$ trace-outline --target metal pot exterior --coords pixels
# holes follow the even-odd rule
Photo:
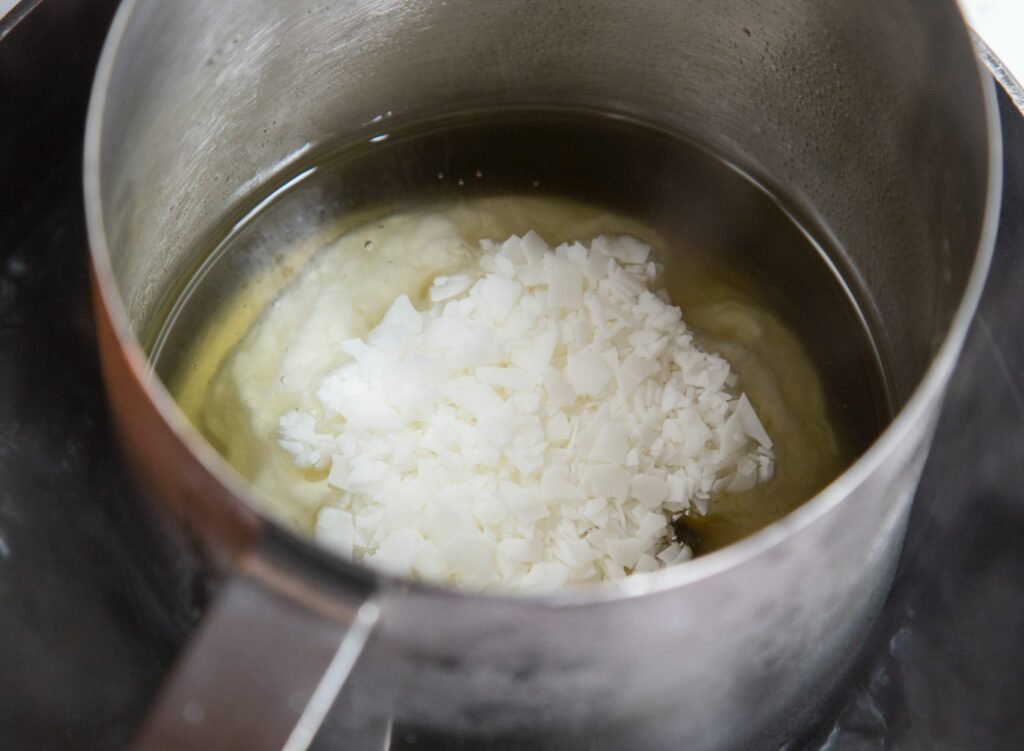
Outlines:
[[[922,422],[904,444],[833,510],[793,534],[778,538],[744,562],[698,581],[625,600],[559,608],[497,600],[486,601],[400,593],[383,597],[379,637],[366,654],[368,684],[387,688],[377,696],[398,719],[413,726],[462,729],[469,734],[533,734],[542,739],[560,738],[565,748],[636,749],[772,749],[780,747],[794,729],[808,724],[857,654],[857,648],[880,609],[896,565],[915,485],[924,460],[931,424]]]
[[[225,2],[130,0],[121,8],[97,75],[86,146],[86,194],[104,372],[126,449],[161,503],[201,539],[213,557],[329,620],[336,611],[320,602],[368,592],[381,616],[334,714],[349,713],[335,725],[352,733],[352,715],[472,735],[534,737],[551,748],[648,749],[773,748],[805,724],[848,665],[884,598],[897,561],[908,512],[945,388],[987,269],[998,198],[998,143],[990,99],[954,4],[935,0],[654,2],[627,8],[618,2],[560,3],[359,0],[341,4],[239,0]],[[186,423],[161,385],[148,378],[138,337],[158,314],[164,294],[196,259],[191,255],[223,216],[325,143],[373,134],[384,118],[396,124],[443,112],[508,103],[547,103],[609,108],[654,122],[700,140],[782,192],[826,228],[842,256],[833,260],[857,289],[889,365],[892,391],[902,411],[867,455],[808,505],[742,543],[679,568],[592,591],[537,599],[474,596],[391,580],[322,553],[260,516],[240,481]],[[283,651],[302,646],[282,633]]]

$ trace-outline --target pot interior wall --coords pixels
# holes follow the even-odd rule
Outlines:
[[[858,297],[889,368],[890,387],[898,405],[906,400],[944,335],[960,298],[973,261],[984,209],[987,149],[983,98],[968,38],[958,30],[953,3],[825,0],[656,1],[627,8],[615,1],[535,4],[522,0],[460,2],[375,0],[330,4],[314,1],[236,0],[224,2],[137,0],[127,20],[104,103],[100,152],[101,196],[115,277],[137,336],[153,324],[175,283],[198,262],[194,256],[224,219],[323,147],[428,115],[505,103],[553,103],[604,108],[630,114],[695,138],[779,192],[838,250],[834,261]]]

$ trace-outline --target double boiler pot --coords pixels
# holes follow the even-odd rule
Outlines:
[[[954,0],[683,0],[551,2],[520,0],[222,0],[126,0],[115,19],[97,74],[89,115],[84,178],[100,345],[110,402],[127,453],[154,502],[200,547],[221,580],[216,595],[139,731],[138,748],[379,748],[391,725],[515,748],[659,749],[775,749],[807,725],[844,673],[884,601],[899,554],[908,513],[946,387],[982,286],[992,245],[999,193],[999,137],[990,84],[982,75]],[[526,597],[458,592],[393,577],[332,555],[263,514],[247,486],[190,425],[151,370],[141,342],[167,294],[198,261],[204,238],[248,197],[273,189],[290,164],[322,145],[368,137],[383,112],[397,125],[456,111],[520,104],[597,108],[626,114],[701,142],[821,219],[869,314],[886,358],[896,415],[871,447],[835,481],[799,509],[747,539],[683,565],[581,590]]]

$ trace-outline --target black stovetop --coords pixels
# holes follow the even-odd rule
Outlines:
[[[27,1],[0,23],[0,206],[0,473],[0,749],[122,749],[194,621],[203,584],[144,530],[152,528],[127,476],[109,429],[93,340],[80,180],[81,137],[92,70],[115,3],[110,0]],[[827,718],[793,749],[1024,749],[1024,339],[1017,333],[1024,299],[1024,118],[1004,91],[999,91],[1006,157],[1003,214],[992,274],[955,378],[917,499],[901,566],[890,599],[864,650],[864,658]]]

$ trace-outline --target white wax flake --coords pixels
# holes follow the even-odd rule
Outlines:
[[[476,369],[476,376],[481,382],[510,391],[531,391],[534,387],[534,381],[527,372],[519,368],[485,366]]]
[[[647,260],[650,253],[650,246],[637,239],[627,236],[620,236],[616,238],[602,237],[595,238],[592,244],[593,248],[605,255],[616,259],[626,264],[644,264]]]
[[[352,515],[345,511],[331,507],[327,507],[320,510],[317,516],[314,534],[315,538],[329,547],[346,557],[351,558],[354,553],[354,542],[355,530]]]
[[[503,321],[512,309],[524,289],[518,281],[508,279],[496,274],[489,274],[474,287],[474,294],[478,295],[482,302],[490,312],[495,321]]]
[[[513,364],[533,375],[542,375],[550,363],[558,343],[558,330],[553,326],[521,344],[510,348],[510,359]]]
[[[386,475],[388,471],[388,465],[383,462],[364,458],[358,458],[351,463],[351,468],[347,480],[347,486],[352,487],[364,486],[375,483],[383,479]]]
[[[768,435],[749,400],[745,394],[741,394],[736,403],[735,412],[738,416],[744,431],[746,435],[756,440],[760,445],[766,449],[772,449],[773,443]]]
[[[568,309],[575,310],[582,304],[582,286],[583,278],[582,269],[565,259],[550,254],[544,257],[544,268],[547,274],[546,284],[548,288],[547,303],[552,310]]]
[[[770,478],[775,470],[771,439],[746,396],[728,391],[736,379],[725,359],[698,348],[678,309],[650,288],[657,271],[648,245],[629,237],[607,237],[550,248],[536,232],[498,242],[484,241],[473,264],[432,280],[421,310],[405,294],[393,299],[379,323],[363,338],[337,342],[338,366],[318,382],[316,411],[289,410],[279,417],[279,444],[298,468],[318,470],[308,479],[331,496],[316,512],[315,538],[342,554],[402,575],[474,589],[498,587],[543,591],[655,570],[690,560],[692,550],[675,540],[670,522],[680,513],[706,513],[711,493],[744,491]],[[408,253],[442,240],[425,231],[411,234]]]
[[[512,421],[497,416],[483,417],[478,423],[480,438],[485,442],[496,448],[503,448],[512,442],[515,435],[514,426]]]
[[[430,290],[430,298],[432,302],[440,302],[457,296],[463,293],[471,287],[474,281],[474,277],[467,274],[459,274],[452,276],[439,276],[435,278]]]
[[[290,410],[281,416],[279,425],[282,436],[280,443],[281,447],[291,455],[294,463],[301,468],[306,468],[318,465],[322,459],[320,447],[323,440],[316,432],[316,419],[312,415],[295,410]]]
[[[383,319],[377,328],[395,326],[409,333],[417,334],[421,332],[423,327],[423,317],[415,308],[407,295],[400,295],[394,302],[388,310]]]
[[[560,372],[552,368],[548,368],[542,373],[542,378],[546,391],[547,401],[554,407],[566,407],[573,404],[576,399],[576,395],[563,376]]]
[[[589,452],[588,458],[594,461],[600,462],[619,463],[628,462],[630,446],[628,432],[624,425],[618,422],[607,421],[600,425],[592,448]]]
[[[581,500],[586,499],[586,493],[578,486],[571,481],[568,468],[549,467],[542,472],[540,485],[541,497],[546,501]]]
[[[564,412],[558,411],[549,418],[545,427],[545,435],[549,443],[554,444],[559,444],[568,440],[572,433],[572,427],[568,418]]]
[[[577,354],[569,354],[565,373],[566,379],[577,394],[584,396],[597,396],[601,394],[605,386],[611,378],[612,373],[602,359],[596,354],[585,352]]]
[[[594,495],[612,499],[620,503],[626,501],[630,488],[630,482],[632,475],[629,471],[620,466],[599,464],[591,467],[589,477]]]
[[[630,488],[634,497],[647,508],[659,508],[668,496],[668,486],[664,478],[651,474],[643,474],[632,477]]]

